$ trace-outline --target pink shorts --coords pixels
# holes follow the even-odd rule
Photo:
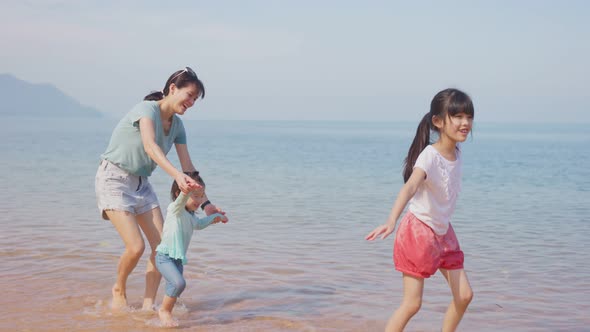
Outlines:
[[[397,231],[394,246],[394,263],[396,270],[403,272],[416,277],[427,278],[434,274],[439,268],[451,270],[463,268],[464,255],[460,248],[456,235],[450,224],[446,235],[438,235],[428,226],[422,222],[409,211],[401,221]]]

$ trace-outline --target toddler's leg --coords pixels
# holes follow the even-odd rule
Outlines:
[[[463,269],[451,270],[440,269],[441,272],[446,279],[452,292],[453,298],[446,312],[443,323],[443,332],[450,332],[455,331],[461,320],[467,308],[473,297],[473,292],[468,280],[465,272]]]
[[[424,280],[425,279],[412,276],[404,273],[403,276],[403,287],[404,291],[402,303],[390,318],[385,331],[388,332],[401,332],[409,321],[419,310],[421,306],[423,292]]]
[[[166,295],[163,300],[161,307],[158,312],[159,316],[162,326],[169,327],[176,327],[179,325],[177,321],[176,322],[172,316],[172,311],[177,299],[176,297],[171,297]]]
[[[182,263],[178,260],[174,260],[166,255],[158,253],[156,256],[156,266],[166,281],[166,295],[159,310],[159,316],[163,326],[170,327],[178,326],[178,323],[172,318],[172,310],[177,299],[185,288],[186,282],[182,275],[183,271]]]

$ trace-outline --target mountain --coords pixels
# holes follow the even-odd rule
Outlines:
[[[51,84],[34,84],[19,79],[10,74],[0,74],[0,115],[23,116],[56,117],[102,117],[103,115],[97,109],[82,105],[76,100],[63,92]]]

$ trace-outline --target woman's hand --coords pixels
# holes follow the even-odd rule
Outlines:
[[[220,216],[218,216],[214,218],[214,219],[211,223],[211,224],[215,224],[220,222],[225,223],[227,223],[228,220],[226,216],[224,215]]]
[[[210,215],[215,213],[219,213],[223,215],[225,218],[226,219],[221,221],[224,223],[227,223],[229,218],[225,217],[226,212],[221,210],[222,209],[212,204],[209,204],[205,206],[204,211],[206,215]]]
[[[189,176],[183,173],[179,172],[179,173],[175,179],[181,191],[186,194],[194,190],[197,190],[202,188],[202,186],[200,185],[194,180]]]
[[[366,240],[371,241],[375,239],[380,235],[382,235],[380,239],[384,239],[394,231],[395,225],[392,225],[388,223],[377,227],[365,237]]]

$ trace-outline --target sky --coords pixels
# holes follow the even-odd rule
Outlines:
[[[299,120],[418,121],[427,112],[432,97],[443,88],[454,87],[467,92],[474,101],[477,122],[590,122],[590,2],[586,1],[323,1],[114,1],[34,0],[12,1],[0,0],[0,73],[10,73],[21,79],[35,83],[51,83],[83,104],[95,107],[110,116],[120,117],[152,90],[161,90],[169,75],[187,65],[193,68],[205,84],[207,96],[184,115],[189,119],[234,120]]]

